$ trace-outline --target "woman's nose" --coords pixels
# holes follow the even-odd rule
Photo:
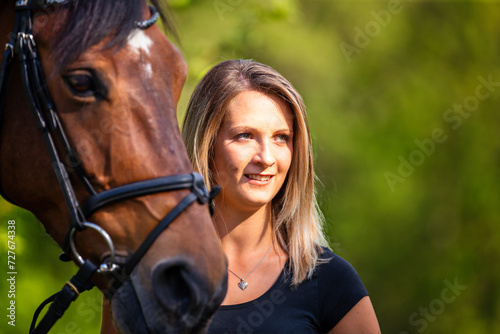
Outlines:
[[[259,145],[258,152],[257,151],[254,157],[254,163],[257,163],[262,165],[266,168],[273,166],[276,162],[276,159],[274,154],[269,143],[265,142]]]

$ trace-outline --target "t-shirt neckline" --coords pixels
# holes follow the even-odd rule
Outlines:
[[[254,299],[247,302],[235,304],[225,305],[221,305],[218,310],[231,310],[243,308],[247,307],[259,302],[263,299],[268,297],[272,292],[287,281],[287,275],[289,263],[289,259],[287,259],[283,268],[278,277],[271,287],[261,295]]]

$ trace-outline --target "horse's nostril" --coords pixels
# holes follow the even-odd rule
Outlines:
[[[199,309],[203,305],[204,300],[203,296],[208,294],[206,285],[191,265],[182,259],[170,259],[162,262],[155,267],[152,278],[152,284],[155,296],[159,303],[170,313],[182,317],[188,315],[195,316]]]

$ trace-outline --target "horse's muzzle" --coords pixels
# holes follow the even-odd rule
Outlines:
[[[227,287],[227,280],[223,280],[220,286],[212,289],[207,283],[207,279],[202,276],[193,264],[182,257],[177,257],[164,260],[155,265],[151,274],[151,294],[145,294],[144,287],[139,285],[133,274],[130,280],[124,283],[114,296],[112,301],[115,325],[121,333],[204,333],[209,320],[224,298]]]

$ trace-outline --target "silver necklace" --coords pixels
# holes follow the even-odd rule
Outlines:
[[[256,266],[246,275],[243,278],[238,275],[234,272],[228,267],[228,270],[239,279],[240,279],[240,282],[238,284],[239,288],[243,291],[248,287],[248,282],[244,280],[255,270],[256,270],[266,257],[271,250],[274,244],[274,240],[273,242],[266,253]]]
[[[237,277],[240,281],[238,284],[239,288],[243,291],[248,287],[248,282],[244,280],[252,273],[252,272],[256,270],[266,257],[271,250],[274,244],[274,240],[266,253],[256,266],[246,275],[243,278],[238,275],[228,267],[227,270]],[[226,230],[226,234],[229,238],[229,234],[227,226],[225,221],[221,214],[220,216],[224,224]],[[219,232],[217,228],[217,223],[216,225],[214,221],[214,226],[219,237],[220,239],[220,235]],[[215,208],[215,210],[217,210],[217,207],[215,207],[215,200],[213,204]]]

